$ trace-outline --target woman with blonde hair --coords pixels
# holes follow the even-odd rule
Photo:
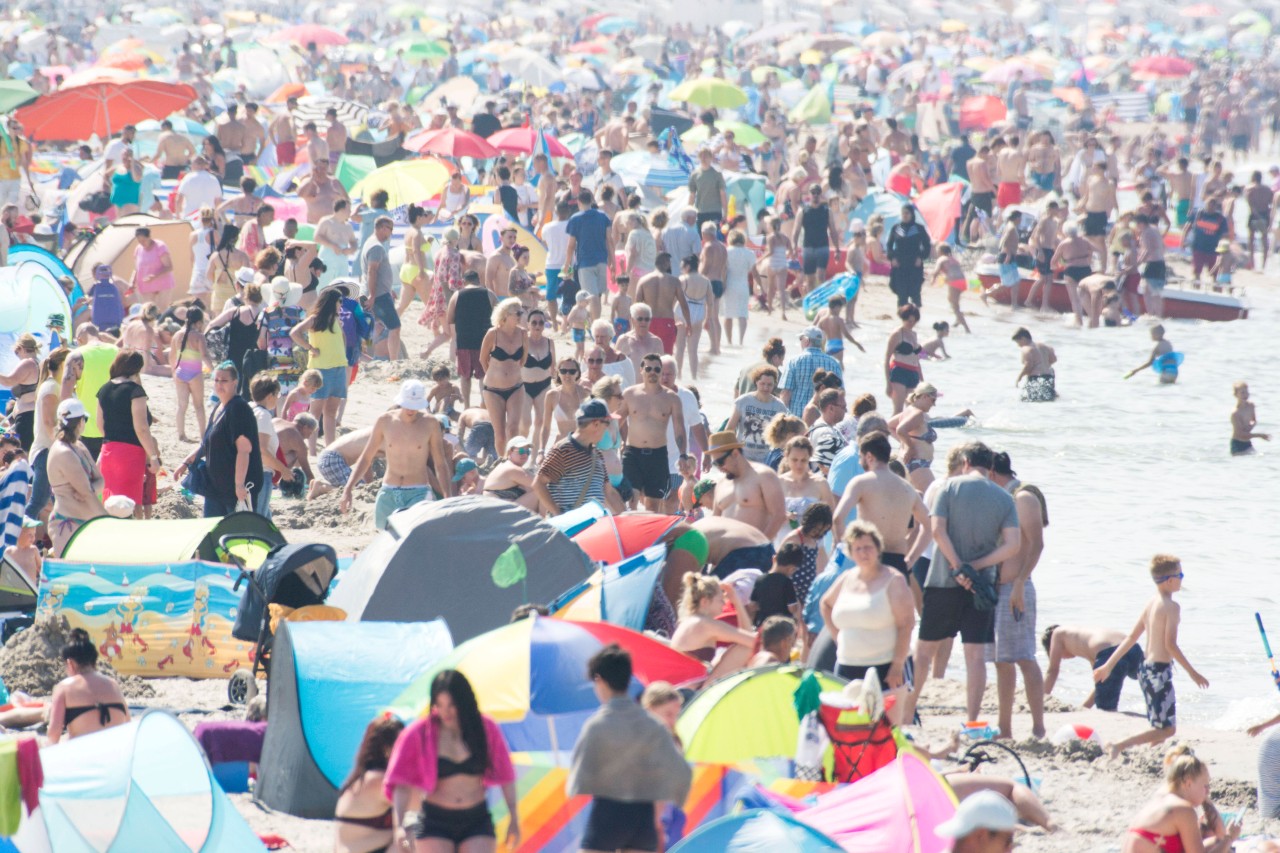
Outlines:
[[[1208,767],[1188,746],[1180,745],[1168,751],[1164,759],[1166,789],[1141,808],[1124,835],[1123,853],[1157,853],[1175,851],[1190,853],[1225,853],[1231,849],[1242,831],[1239,818],[1227,826],[1209,799],[1210,775]]]
[[[14,406],[11,418],[14,431],[18,436],[24,451],[30,451],[34,437],[36,397],[40,379],[39,344],[31,333],[23,333],[14,342],[13,353],[19,361],[14,370],[9,375],[0,374],[0,384],[10,389]]]
[[[480,347],[479,357],[484,373],[482,380],[482,398],[495,432],[495,447],[505,448],[507,440],[519,432],[519,424],[526,394],[521,377],[527,341],[526,332],[520,325],[525,313],[521,299],[509,297],[500,301],[493,309],[491,319],[492,327],[486,332]]]
[[[807,428],[803,420],[787,413],[779,413],[769,422],[764,431],[764,439],[770,450],[765,459],[765,463],[777,472],[783,457],[783,449],[787,442],[793,437],[806,434]]]
[[[938,437],[936,429],[930,425],[929,413],[936,405],[939,393],[935,386],[925,382],[912,389],[906,398],[905,408],[888,422],[903,450],[901,461],[906,468],[908,481],[922,494],[934,480],[931,468],[934,457],[934,445]]]
[[[732,584],[724,583],[715,577],[687,572],[683,579],[683,591],[679,608],[680,617],[671,639],[671,646],[709,664],[708,682],[742,669],[750,657],[756,642],[747,608]],[[723,610],[726,599],[732,604],[737,615],[738,627],[730,626],[717,618]],[[730,644],[721,650],[716,649],[719,643]]]

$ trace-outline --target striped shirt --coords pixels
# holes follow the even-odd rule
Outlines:
[[[571,435],[557,443],[546,455],[537,474],[547,481],[547,488],[561,513],[577,508],[590,500],[596,500],[603,506],[605,502],[604,485],[607,475],[602,454],[594,447],[581,444]]]
[[[23,525],[23,519],[30,493],[32,478],[32,471],[28,462],[24,459],[18,459],[11,464],[0,482],[0,520],[3,524],[3,534],[0,548],[16,544]]]
[[[791,395],[788,405],[790,412],[797,417],[802,417],[805,407],[813,396],[813,374],[820,369],[831,371],[842,377],[842,370],[839,362],[816,347],[807,347],[800,355],[788,362],[784,369],[781,389],[789,390]]]

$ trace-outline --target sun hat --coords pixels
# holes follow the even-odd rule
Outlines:
[[[395,398],[394,402],[399,408],[420,411],[427,408],[428,403],[425,385],[419,380],[410,379],[403,382],[401,387]]]
[[[348,278],[336,278],[319,287],[319,293],[323,293],[331,289],[339,289],[346,297],[351,298],[359,291],[359,284]]]
[[[271,294],[270,305],[274,307],[282,306],[291,307],[297,305],[301,297],[302,291],[301,285],[290,281],[283,276],[275,276],[271,282]]]
[[[723,431],[712,434],[709,440],[706,452],[712,455],[731,451],[737,449],[742,449],[743,445],[738,440],[735,431]]]
[[[1004,797],[993,791],[981,791],[962,800],[951,819],[937,826],[934,831],[938,836],[948,838],[963,838],[980,829],[1002,832],[1014,830],[1018,825],[1017,812],[1013,805]]]

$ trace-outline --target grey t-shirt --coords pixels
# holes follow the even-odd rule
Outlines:
[[[788,412],[787,406],[775,397],[766,402],[759,401],[753,393],[738,397],[734,402],[734,406],[739,416],[736,432],[738,439],[744,446],[744,454],[750,461],[763,463],[770,449],[764,438],[764,431],[768,424],[777,414]]]
[[[375,298],[383,294],[394,294],[394,288],[393,271],[389,262],[389,258],[386,246],[377,240],[376,236],[371,236],[364,245],[361,254],[361,271],[365,278],[370,297]],[[368,270],[370,262],[377,262],[376,281],[368,281]]]
[[[964,562],[972,562],[998,548],[1003,530],[1019,526],[1015,501],[1004,489],[977,473],[947,479],[937,491],[930,513],[932,517],[946,519],[947,532],[957,556]],[[940,549],[935,549],[924,587],[941,588],[958,586],[950,573],[951,567]],[[998,567],[989,567],[981,572],[995,584]]]

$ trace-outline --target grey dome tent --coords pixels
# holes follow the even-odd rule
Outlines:
[[[485,497],[467,496],[418,505],[392,515],[386,528],[341,575],[327,603],[345,610],[351,621],[421,622],[443,617],[456,643],[509,623],[512,610],[524,603],[548,604],[567,589],[586,579],[595,568],[582,549],[550,523],[513,503]],[[502,571],[495,571],[495,562],[514,546],[519,551],[515,563],[523,562],[523,571],[511,569],[513,554],[508,554]]]

